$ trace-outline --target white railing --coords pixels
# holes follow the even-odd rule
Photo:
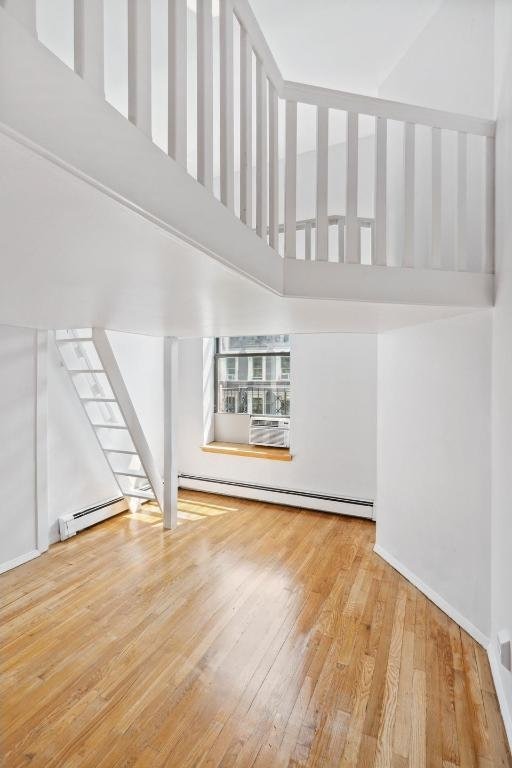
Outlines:
[[[243,222],[286,258],[378,265],[450,269],[483,272],[493,272],[494,160],[494,122],[405,104],[284,81],[247,0],[219,0],[219,15],[213,14],[213,0],[168,0],[168,79],[167,152]],[[127,0],[127,118],[152,138],[151,0]],[[104,0],[74,0],[74,70],[104,96]],[[36,34],[36,0],[0,0],[5,8]],[[297,151],[305,129],[303,109],[315,111],[316,147],[308,156],[310,179],[306,178],[306,155]],[[196,128],[192,135],[188,118],[191,105],[186,73],[194,64]],[[307,193],[314,188],[313,209],[304,215],[300,178]],[[332,121],[341,119],[344,128],[336,152],[332,134]],[[195,40],[190,39],[189,14],[195,17]],[[196,157],[192,169],[189,155]]]

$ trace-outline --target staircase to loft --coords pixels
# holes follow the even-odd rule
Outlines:
[[[90,425],[122,495],[130,500],[143,501],[155,501],[163,513],[164,505],[163,481],[157,468],[105,331],[100,329],[73,329],[56,331],[55,340],[60,356]]]
[[[285,81],[246,0],[220,0],[218,20],[212,16],[212,0],[197,0],[195,41],[187,35],[187,0],[169,0],[167,147],[153,143],[150,0],[127,2],[127,108],[124,116],[105,100],[103,0],[74,0],[74,21],[69,33],[75,44],[72,70],[37,41],[36,0],[4,0],[0,13],[0,134],[82,183],[160,229],[182,250],[183,271],[187,269],[188,251],[199,252],[278,296],[302,298],[462,307],[491,306],[493,299],[494,122],[466,116]],[[305,216],[300,197],[301,157],[297,150],[305,108],[315,113],[316,136],[314,159],[314,211]],[[341,122],[342,179],[333,184],[333,163],[340,161],[333,148],[333,121]],[[194,93],[187,89],[187,66],[196,47],[197,83]],[[197,105],[197,129],[192,132],[187,122],[191,98]],[[370,177],[363,174],[367,150],[374,157]],[[220,114],[217,168],[214,114]],[[148,271],[141,268],[137,278],[143,295]],[[363,185],[369,202],[364,210],[360,201]],[[73,259],[73,248],[63,247],[68,259]],[[218,89],[212,77],[218,63]],[[133,270],[126,269],[119,279],[127,279]],[[427,179],[428,195],[421,186]]]

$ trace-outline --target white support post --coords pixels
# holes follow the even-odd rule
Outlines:
[[[74,0],[74,70],[80,76],[93,88],[104,96],[104,15],[103,0]]]
[[[207,190],[211,191],[213,186],[213,49],[212,26],[212,7],[211,0],[196,0],[197,4],[197,179]]]
[[[3,0],[0,4],[5,10],[8,13],[24,26],[35,36],[37,36],[36,21],[36,0]]]
[[[415,260],[414,255],[415,204],[415,124],[411,123],[405,123],[404,128],[404,241],[403,264],[407,267],[414,267]]]
[[[316,261],[328,261],[328,107],[317,107],[317,130],[316,153],[316,242],[315,257]]]
[[[259,236],[266,240],[267,236],[268,206],[268,176],[267,153],[267,78],[261,62],[258,58],[256,64],[256,108],[257,112],[256,127],[256,231]]]
[[[152,134],[151,129],[151,0],[128,0],[128,119],[147,135],[151,138]]]
[[[312,224],[308,222],[305,225],[304,231],[305,235],[305,261],[311,261],[312,247]]]
[[[176,448],[176,434],[178,383],[178,339],[174,337],[164,337],[164,487],[163,524],[165,529],[173,529],[177,527],[178,519],[178,478]]]
[[[466,266],[467,256],[467,134],[459,132],[458,137],[457,160],[457,256],[456,269],[460,271],[464,270]]]
[[[206,445],[214,441],[214,427],[215,379],[215,338],[211,337],[207,338],[203,338],[203,444]]]
[[[285,156],[285,258],[296,258],[296,187],[297,181],[296,177],[297,173],[297,102],[293,101],[286,101],[286,133]]]
[[[47,386],[47,367],[48,331],[35,331],[36,353],[36,432],[35,436],[36,452],[36,531],[37,551],[42,552],[47,551],[49,544],[48,517],[48,489],[47,482],[48,478],[47,463],[48,446],[47,441],[47,417],[48,409]]]
[[[278,136],[278,99],[277,92],[273,84],[269,80],[269,245],[277,251],[279,242],[278,232],[279,228],[279,198],[278,193],[279,179]]]
[[[442,265],[442,137],[440,128],[432,128],[432,214],[431,233],[432,241],[430,266],[434,268],[440,268]]]
[[[247,226],[252,227],[252,51],[247,32],[244,27],[240,24],[240,167],[240,218]]]
[[[187,167],[187,5],[186,0],[168,0],[168,154],[177,162],[185,168]]]
[[[386,118],[376,117],[376,141],[375,145],[376,151],[375,176],[375,225],[372,229],[372,264],[385,266],[387,262],[387,229],[386,208],[387,186],[387,122]]]
[[[346,166],[347,170],[346,203],[346,247],[345,262],[350,263],[360,263],[360,231],[357,213],[358,203],[358,113],[347,112],[347,161]]]
[[[493,137],[486,137],[485,152],[485,241],[484,262],[481,269],[485,273],[494,273],[494,242],[495,222],[494,217],[495,195],[495,142]]]
[[[345,259],[345,223],[343,218],[340,218],[337,223],[338,247],[338,263],[344,263]]]
[[[233,70],[233,0],[220,0],[219,32],[220,36],[220,185],[221,201],[231,212],[234,207],[234,93]]]

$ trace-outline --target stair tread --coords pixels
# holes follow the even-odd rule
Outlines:
[[[95,428],[117,429],[128,430],[128,428],[126,425],[122,425],[113,423],[95,423],[91,422],[91,425]]]
[[[129,455],[138,456],[138,455],[137,451],[124,449],[108,448],[102,447],[102,450],[106,453],[116,453]]]
[[[75,375],[78,374],[87,374],[85,373],[93,374],[106,373],[105,369],[101,368],[93,369],[79,369],[67,368],[68,372]]]
[[[151,491],[137,491],[134,490],[130,491],[123,492],[124,497],[131,497],[140,498],[148,500],[156,500],[155,494]]]
[[[123,471],[119,471],[113,470],[114,474],[118,476],[134,477],[139,478],[143,478],[147,479],[147,475],[142,471],[132,470]]]
[[[90,402],[117,403],[117,400],[115,398],[101,397],[80,397],[81,402]]]

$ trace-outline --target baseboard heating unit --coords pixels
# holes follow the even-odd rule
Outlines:
[[[374,504],[372,500],[347,497],[261,485],[252,483],[198,476],[184,473],[179,473],[179,486],[184,489],[203,491],[237,497],[310,509],[373,519],[374,515]]]
[[[104,501],[97,505],[59,518],[59,530],[61,542],[73,536],[80,531],[128,509],[128,504],[125,498],[121,496]]]

